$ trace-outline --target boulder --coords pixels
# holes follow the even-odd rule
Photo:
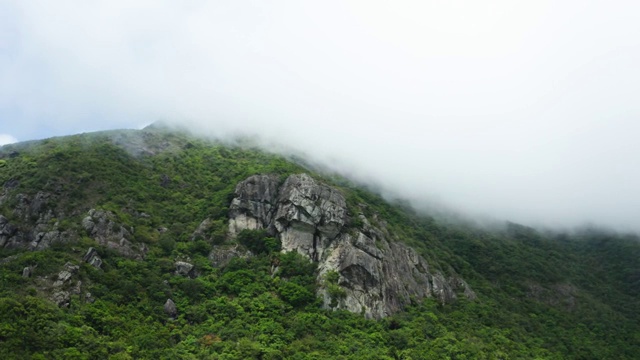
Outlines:
[[[190,263],[183,261],[176,261],[174,264],[176,269],[175,273],[177,274],[175,275],[189,276],[191,275],[194,268],[194,265]]]
[[[172,319],[176,319],[178,313],[176,305],[173,301],[172,299],[167,299],[163,307],[166,314]]]

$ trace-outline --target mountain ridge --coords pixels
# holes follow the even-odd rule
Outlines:
[[[639,243],[637,236],[591,231],[581,234],[545,233],[513,223],[500,232],[448,224],[389,203],[375,194],[333,175],[327,176],[278,156],[247,146],[217,142],[156,126],[140,130],[121,130],[71,136],[0,146],[0,228],[2,287],[0,306],[8,315],[1,337],[7,345],[2,356],[64,357],[77,351],[78,358],[138,357],[301,358],[304,353],[327,357],[406,358],[438,357],[467,354],[476,358],[559,358],[602,357],[633,358],[638,349],[637,325],[640,289]],[[462,280],[460,294],[472,291],[452,302],[410,291],[393,311],[382,311],[366,291],[386,295],[402,281],[368,281],[368,274],[385,274],[390,265],[367,266],[390,254],[395,243],[415,253],[396,262],[419,264],[453,284]],[[266,182],[258,194],[246,191],[247,181],[256,176],[254,183]],[[20,303],[42,309],[23,318]],[[90,314],[100,310],[114,322],[106,324]],[[364,332],[381,340],[371,343],[353,337]],[[335,333],[318,327],[317,321],[331,325]],[[9,322],[14,321],[31,332],[24,333]],[[237,319],[253,324],[244,331]],[[84,326],[87,336],[71,335]],[[124,338],[119,329],[127,329],[133,336]],[[257,208],[268,203],[274,207],[268,211]],[[129,325],[117,320],[125,317],[133,319]],[[298,184],[280,189],[290,179]],[[418,323],[431,324],[431,331],[420,327]],[[419,277],[421,270],[403,270]],[[48,326],[35,330],[38,321]],[[180,335],[166,333],[179,328]],[[313,325],[302,318],[315,318]],[[155,334],[154,342],[144,334]],[[351,350],[341,349],[351,342]],[[320,345],[330,339],[333,345]]]

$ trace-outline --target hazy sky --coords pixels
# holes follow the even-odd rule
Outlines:
[[[471,213],[527,223],[570,226],[590,221],[623,229],[640,229],[640,1],[566,1],[238,1],[46,1],[0,0],[0,143],[115,128],[136,128],[160,118],[190,124],[199,131],[221,135],[242,131],[255,133],[300,149],[357,177],[376,181],[412,199],[434,201]]]

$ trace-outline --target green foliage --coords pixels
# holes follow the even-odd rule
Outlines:
[[[295,307],[300,307],[309,304],[315,300],[315,295],[306,288],[294,282],[285,281],[280,284],[278,288],[278,292],[281,298],[286,302]]]
[[[272,237],[268,237],[266,230],[254,230],[244,229],[237,236],[237,241],[248,248],[251,251],[256,254],[266,254],[281,251],[281,244],[280,240]]]
[[[393,237],[414,247],[427,260],[431,269],[461,275],[479,295],[476,301],[467,301],[461,295],[456,303],[443,306],[432,299],[416,300],[406,311],[376,322],[349,312],[321,310],[318,284],[327,291],[335,307],[346,294],[337,271],[328,271],[317,285],[317,265],[297,253],[281,253],[281,244],[262,230],[240,232],[238,242],[255,254],[248,258],[233,258],[224,269],[213,269],[207,257],[213,248],[227,241],[227,212],[236,184],[248,176],[260,173],[288,174],[308,171],[284,159],[244,146],[228,146],[157,128],[140,131],[107,132],[0,147],[0,181],[5,195],[0,211],[14,225],[27,228],[30,220],[15,213],[17,193],[32,197],[41,191],[53,196],[46,206],[57,215],[47,226],[80,233],[80,237],[42,251],[0,250],[0,359],[252,359],[424,359],[555,359],[574,358],[635,359],[640,351],[640,241],[637,236],[615,234],[589,229],[573,234],[546,234],[513,223],[498,231],[486,231],[460,225],[446,225],[416,213],[402,203],[391,204],[374,193],[339,178],[323,179],[346,194],[351,228],[362,226],[361,213],[374,223],[377,216]],[[84,236],[80,224],[91,207],[112,211],[117,232],[120,225],[132,230],[132,242],[150,248],[143,260],[133,260]],[[69,307],[60,309],[47,299],[52,296],[52,283],[67,261],[82,266],[65,290],[82,281],[82,294],[71,293]],[[196,267],[198,278],[176,275],[175,260],[188,259]],[[101,271],[81,261],[89,246],[96,248],[103,262]],[[170,297],[178,307],[178,319],[169,320],[162,306]],[[195,237],[194,232],[205,218],[211,225]],[[30,278],[21,277],[25,266],[33,270]],[[87,291],[95,301],[86,301]],[[16,149],[18,156],[7,156]]]
[[[160,238],[158,242],[158,245],[165,255],[170,255],[174,249],[176,245],[176,243],[173,239],[171,235],[167,234],[163,234]]]
[[[346,291],[342,287],[338,285],[339,278],[340,276],[338,272],[332,270],[327,272],[324,276],[324,285],[331,299],[330,306],[333,308],[337,306],[339,301],[346,297]]]

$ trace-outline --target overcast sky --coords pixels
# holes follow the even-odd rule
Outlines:
[[[44,1],[0,0],[0,144],[111,128],[138,128],[160,118],[189,124],[199,131],[223,135],[240,131],[255,133],[302,150],[362,179],[370,179],[415,200],[442,203],[464,212],[532,224],[571,226],[591,221],[621,229],[640,229],[640,2],[608,0],[502,1],[150,1]]]

